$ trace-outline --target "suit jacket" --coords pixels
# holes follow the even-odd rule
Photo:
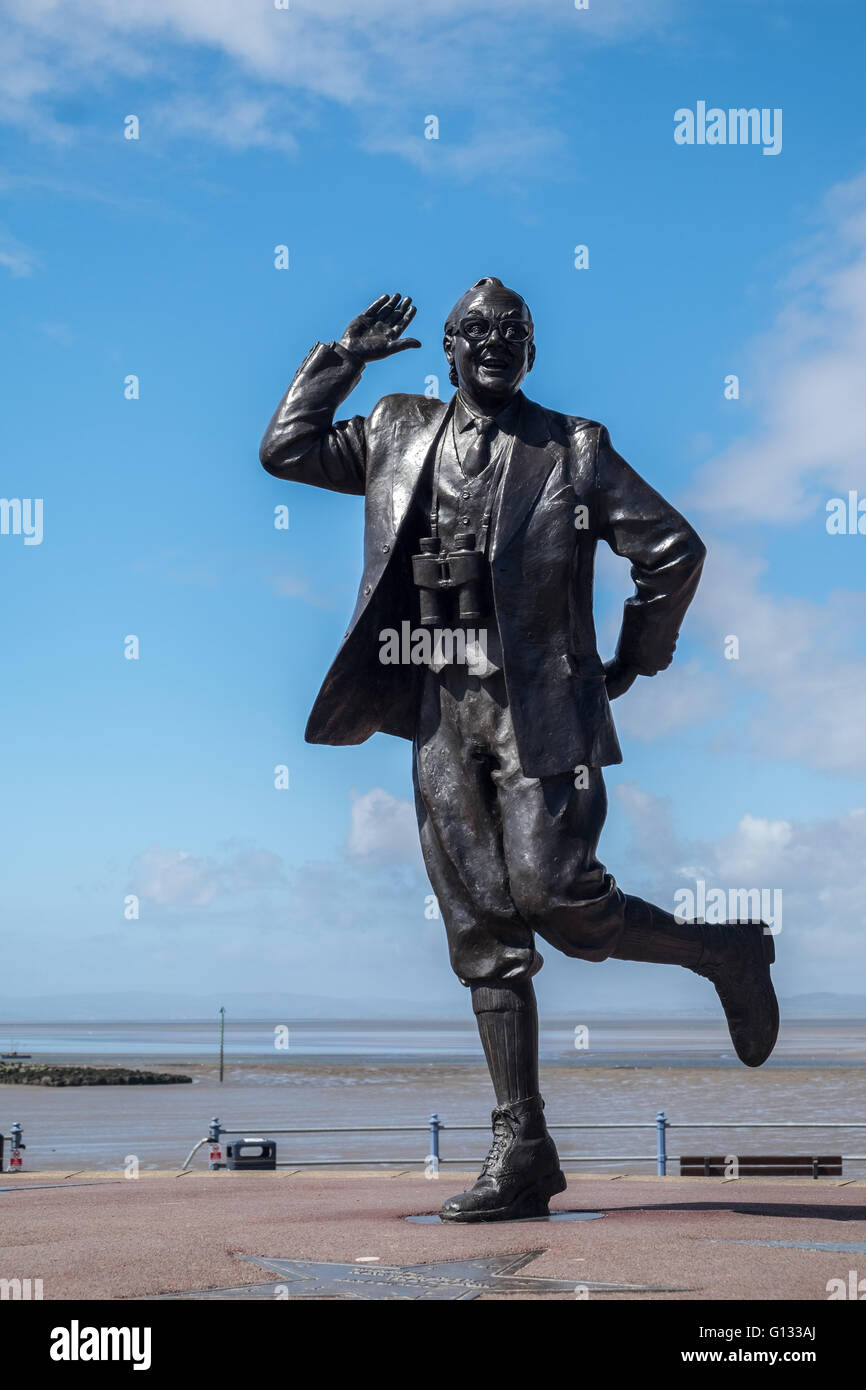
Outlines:
[[[521,763],[527,777],[553,776],[580,765],[601,766],[623,761],[607,697],[603,664],[597,649],[592,606],[594,555],[599,538],[629,560],[636,591],[625,605],[617,656],[648,676],[670,665],[682,619],[697,586],[706,549],[693,528],[614,451],[604,425],[550,411],[523,397],[513,447],[499,490],[489,546],[495,612],[502,644],[504,674]],[[262,464],[274,476],[365,497],[364,573],[348,630],[314,704],[305,733],[307,742],[340,745],[361,743],[378,730],[411,739],[415,733],[420,668],[380,663],[380,630],[399,626],[407,611],[405,587],[410,584],[405,523],[415,492],[454,404],[418,395],[393,395],[382,398],[368,416],[334,422],[335,411],[361,378],[361,363],[335,343],[314,345],[265,431],[260,453]]]

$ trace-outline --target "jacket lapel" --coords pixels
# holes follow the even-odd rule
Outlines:
[[[436,407],[422,427],[406,433],[395,451],[392,489],[392,524],[394,535],[398,531],[406,515],[423,473],[425,464],[453,410],[453,400],[447,403],[437,402]]]
[[[509,543],[528,514],[555,462],[555,457],[547,415],[543,408],[524,397],[509,460],[502,478],[493,526],[493,533],[490,551],[491,557],[500,553]]]

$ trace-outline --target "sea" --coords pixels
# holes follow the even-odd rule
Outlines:
[[[441,1170],[476,1167],[488,1147],[493,1096],[472,1020],[427,1020],[227,1021],[220,1078],[219,1023],[208,1021],[0,1023],[0,1051],[30,1052],[33,1061],[116,1065],[182,1073],[192,1085],[52,1087],[0,1084],[0,1132],[8,1137],[14,1121],[22,1124],[25,1170],[140,1171],[180,1167],[189,1157],[193,1171],[207,1167],[207,1146],[196,1148],[215,1116],[230,1138],[273,1137],[280,1167],[421,1167],[431,1152],[430,1115],[438,1115]],[[844,1177],[866,1178],[866,1020],[837,1018],[785,1021],[775,1055],[760,1069],[745,1068],[734,1056],[724,1022],[716,1018],[604,1018],[575,1026],[573,1019],[547,1019],[541,1031],[542,1092],[562,1160],[573,1171],[655,1173],[658,1115],[665,1114],[668,1172],[676,1173],[680,1154],[746,1157],[750,1154],[842,1155]]]

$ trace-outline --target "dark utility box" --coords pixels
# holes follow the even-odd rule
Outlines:
[[[276,1142],[271,1140],[256,1138],[246,1138],[226,1144],[226,1165],[229,1170],[276,1170]]]

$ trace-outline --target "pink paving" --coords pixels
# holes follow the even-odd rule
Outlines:
[[[598,1211],[606,1214],[598,1220],[458,1226],[408,1223],[405,1216],[436,1212],[444,1197],[462,1189],[464,1174],[443,1174],[433,1182],[417,1172],[285,1172],[271,1173],[157,1173],[127,1181],[122,1174],[50,1172],[0,1177],[0,1277],[42,1279],[45,1299],[120,1299],[258,1283],[278,1277],[237,1258],[242,1254],[324,1262],[406,1265],[537,1250],[542,1252],[521,1273],[585,1283],[608,1282],[674,1288],[681,1292],[590,1293],[592,1299],[672,1299],[827,1300],[830,1279],[866,1278],[866,1183],[853,1181],[570,1176],[568,1191],[552,1201],[551,1211]],[[524,1297],[573,1298],[566,1292],[534,1295],[483,1294],[482,1298]],[[840,1249],[794,1248],[813,1243],[836,1244]]]

